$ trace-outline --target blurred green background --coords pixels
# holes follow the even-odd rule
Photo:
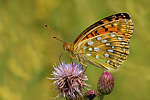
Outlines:
[[[52,80],[49,80],[45,77],[54,77],[50,75],[54,69],[53,69],[52,65],[60,63],[58,59],[60,55],[64,51],[62,47],[62,43],[50,37],[53,35],[57,36],[59,38],[72,43],[75,39],[82,31],[95,22],[109,15],[121,12],[128,12],[131,16],[135,26],[134,31],[132,38],[130,42],[130,54],[125,62],[121,66],[117,71],[113,71],[112,73],[115,79],[115,87],[113,91],[110,95],[106,96],[104,100],[150,100],[150,33],[150,0],[23,0],[0,0],[0,100],[50,100],[57,96],[57,90],[53,90]],[[96,67],[88,64],[88,68],[85,74],[87,75],[89,80],[87,83],[93,86],[89,89],[96,89],[98,79],[102,72],[102,69]],[[62,60],[64,60],[68,63],[70,60],[69,54],[65,53],[62,57]],[[44,24],[47,24],[57,33],[55,34],[44,26]]]

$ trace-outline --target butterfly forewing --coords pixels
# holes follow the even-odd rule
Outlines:
[[[124,36],[127,41],[129,41],[133,32],[133,23],[131,19],[130,18],[129,14],[125,13],[121,13],[113,15],[112,15],[102,19],[102,20],[99,21],[95,23],[82,32],[76,39],[74,42],[76,48],[81,41],[82,41],[98,35],[105,34],[109,32],[118,32],[118,34],[120,34]]]
[[[119,67],[126,58],[129,53],[129,41],[133,32],[133,23],[131,19],[130,18],[129,14],[125,13],[121,13],[113,15],[112,15],[105,18],[95,23],[89,27],[78,36],[74,43],[74,46],[75,54],[78,55],[78,59],[82,60],[83,62],[85,61],[91,64],[107,69],[111,68],[115,69]]]

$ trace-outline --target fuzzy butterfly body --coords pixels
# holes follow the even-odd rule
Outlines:
[[[114,69],[118,68],[127,57],[129,53],[129,41],[132,35],[134,26],[133,27],[133,23],[128,13],[117,13],[119,14],[112,15],[105,18],[95,23],[82,32],[76,39],[74,42],[75,43],[64,43],[64,49],[69,52],[71,53],[71,58],[78,60],[80,63],[87,62],[96,66],[106,69]]]

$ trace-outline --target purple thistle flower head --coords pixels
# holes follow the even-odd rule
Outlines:
[[[82,89],[83,88],[87,86],[89,86],[84,82],[88,80],[86,75],[83,75],[84,70],[82,69],[80,64],[71,64],[73,63],[66,64],[62,63],[58,66],[53,66],[55,70],[52,75],[54,76],[54,78],[50,78],[48,79],[54,80],[53,85],[57,86],[54,88],[59,90],[59,93],[57,97],[61,95],[67,99],[75,99],[79,98],[83,96]]]
[[[102,94],[103,95],[107,95],[111,93],[114,87],[114,79],[110,72],[105,72],[105,71],[101,74],[101,78],[100,76],[97,87],[98,92]]]

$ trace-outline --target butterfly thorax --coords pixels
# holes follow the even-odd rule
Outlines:
[[[74,44],[72,43],[64,43],[63,47],[65,51],[69,52],[69,53],[73,54],[74,48]]]

